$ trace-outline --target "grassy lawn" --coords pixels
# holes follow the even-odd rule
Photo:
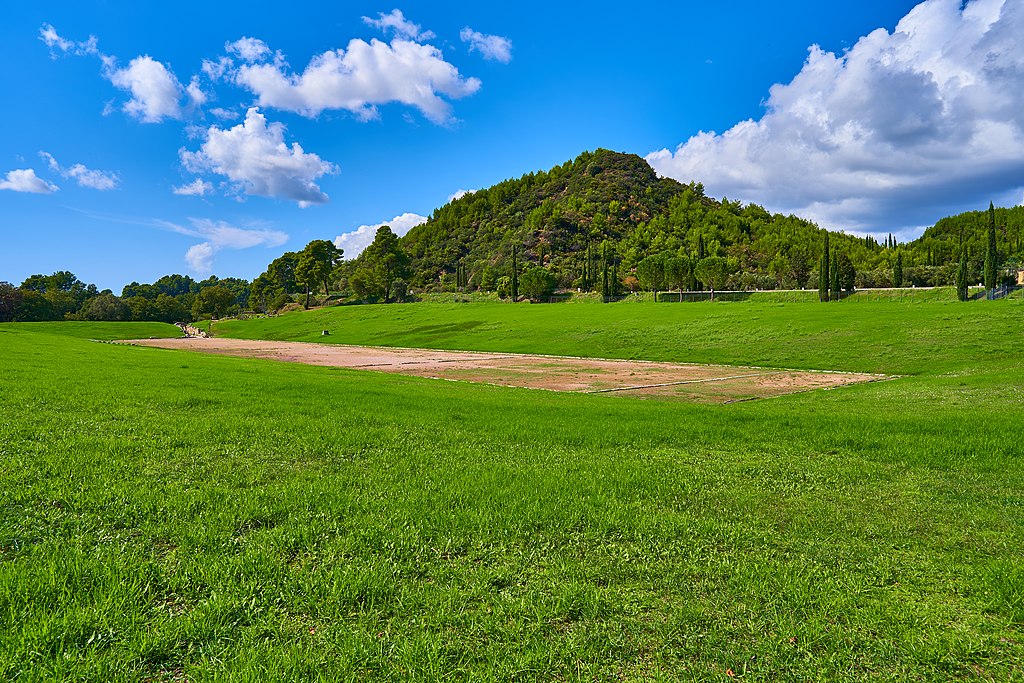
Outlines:
[[[346,307],[215,326],[215,334],[318,341],[321,328],[342,342],[853,370],[907,375],[898,380],[727,406],[708,406],[514,389],[94,343],[126,335],[124,326],[0,325],[0,680],[417,680],[729,680],[728,671],[747,680],[1008,680],[1024,676],[1024,375],[1020,370],[1024,301],[825,304],[766,303],[539,306],[479,303]]]

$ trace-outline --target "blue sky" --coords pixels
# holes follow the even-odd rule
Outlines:
[[[137,3],[85,0],[38,7],[23,2],[6,8],[0,34],[3,43],[0,160],[0,279],[18,283],[30,274],[65,269],[114,292],[132,280],[148,282],[170,272],[252,278],[284,250],[300,248],[311,239],[336,239],[352,257],[375,225],[388,221],[403,231],[454,195],[565,161],[588,149],[604,147],[646,156],[661,174],[704,182],[708,192],[807,216],[830,228],[911,236],[950,212],[1021,202],[1024,185],[1024,48],[1024,10],[1011,0],[864,1],[859,3],[779,2],[580,4],[540,2],[455,4],[419,2],[257,3]]]

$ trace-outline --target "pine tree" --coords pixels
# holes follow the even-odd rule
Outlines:
[[[829,292],[829,287],[831,282],[830,271],[830,255],[829,234],[826,230],[824,238],[822,257],[821,256],[819,275],[819,301],[826,302],[830,301]]]
[[[968,253],[966,248],[962,246],[960,255],[959,264],[956,273],[956,286],[958,299],[961,301],[966,301],[968,297]]]
[[[994,206],[991,201],[988,213],[988,224],[987,247],[986,256],[984,266],[984,285],[986,289],[991,290],[995,288],[997,283],[997,274],[998,268],[996,246],[995,217]]]
[[[893,269],[893,287],[901,287],[903,283],[903,261],[902,252],[898,252]]]

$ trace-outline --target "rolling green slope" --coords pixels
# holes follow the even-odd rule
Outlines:
[[[158,322],[97,322],[75,321],[54,321],[50,322],[26,323],[0,323],[0,331],[18,330],[106,341],[122,339],[136,339],[154,337],[165,338],[182,336],[181,332],[175,325]]]
[[[1022,300],[965,303],[921,300],[820,303],[628,304],[593,306],[506,304],[412,304],[338,307],[245,321],[222,321],[214,327],[216,335],[281,340],[513,352],[857,371],[896,374],[947,372],[969,364],[1017,362],[1021,355]],[[331,333],[329,337],[320,336],[325,329]]]
[[[894,381],[726,406],[707,406],[513,389],[106,344],[17,325],[0,327],[0,680],[65,680],[727,680],[727,669],[749,680],[1011,680],[1024,668],[1024,377],[1020,371],[1020,303],[985,304],[865,304],[855,317],[842,306],[462,306],[432,314],[429,306],[380,306],[332,310],[332,338],[553,351],[572,346],[599,353],[791,365],[795,361],[920,373]],[[323,312],[251,324],[247,332],[304,337],[323,324]]]

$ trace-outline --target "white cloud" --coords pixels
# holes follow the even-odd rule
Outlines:
[[[208,99],[208,95],[201,88],[198,75],[194,75],[186,89],[190,102],[194,107],[200,107],[206,103]]]
[[[230,54],[234,54],[246,62],[251,63],[260,61],[270,54],[271,51],[265,42],[259,39],[248,37],[243,37],[236,41],[225,44],[225,50]]]
[[[125,112],[145,123],[157,123],[166,118],[179,119],[182,114],[180,103],[184,90],[175,75],[163,64],[146,55],[132,59],[127,68],[107,68],[106,76],[115,86],[131,93],[131,98],[123,107]]]
[[[405,213],[395,217],[391,220],[372,225],[362,225],[353,231],[337,236],[334,241],[335,245],[344,251],[344,258],[350,259],[356,258],[367,247],[372,243],[377,230],[381,227],[386,225],[390,227],[394,233],[400,237],[405,235],[414,227],[426,222],[428,217],[412,213]]]
[[[463,42],[468,42],[470,51],[478,51],[486,59],[499,61],[504,64],[510,63],[512,57],[511,53],[512,43],[508,38],[496,35],[488,35],[475,31],[469,27],[464,27],[460,33],[460,37]]]
[[[240,112],[218,107],[210,110],[210,114],[222,120],[229,121],[237,120],[240,116]]]
[[[365,16],[361,18],[368,25],[379,29],[385,33],[390,30],[399,38],[411,40],[428,40],[437,36],[431,31],[421,31],[421,26],[406,19],[401,11],[395,8],[387,14],[380,12],[378,20]]]
[[[119,183],[119,176],[115,173],[90,169],[79,163],[66,167],[61,166],[53,156],[45,151],[40,151],[40,157],[46,160],[51,171],[59,174],[65,178],[73,178],[82,187],[104,191],[115,189]]]
[[[477,191],[476,189],[472,189],[468,190],[464,189],[460,189],[448,197],[448,201],[449,203],[458,199],[468,194],[471,194]]]
[[[210,80],[215,81],[219,80],[227,73],[233,69],[234,61],[227,57],[221,57],[217,62],[206,59],[202,60],[201,70]]]
[[[1024,4],[1007,0],[925,0],[900,21],[892,35],[881,28],[864,37],[841,56],[812,47],[800,73],[788,84],[772,86],[763,118],[741,122],[723,134],[700,132],[672,152],[665,148],[646,157],[659,173],[684,181],[701,180],[711,194],[759,202],[772,209],[806,215],[828,226],[867,231],[926,225],[949,212],[987,205],[989,198],[1018,198],[1024,184],[1024,111],[1019,99],[1024,83]]]
[[[283,245],[289,237],[284,232],[262,228],[242,228],[225,222],[206,219],[189,218],[189,226],[157,220],[157,224],[183,235],[199,238],[205,241],[192,245],[186,252],[185,259],[190,269],[198,275],[205,276],[212,272],[214,258],[217,253],[225,249],[238,250],[261,246],[271,248]]]
[[[123,105],[123,110],[131,116],[145,123],[157,123],[166,118],[178,119],[182,117],[181,99],[187,94],[193,106],[200,106],[206,102],[206,95],[199,86],[198,77],[193,77],[187,88],[183,87],[175,75],[167,66],[147,55],[139,56],[130,61],[127,67],[118,67],[116,58],[99,51],[97,39],[92,35],[86,42],[75,42],[61,37],[53,26],[47,23],[40,28],[39,37],[51,50],[51,55],[55,56],[55,49],[78,56],[95,56],[101,60],[103,76],[116,87],[131,94],[131,98]],[[109,103],[104,109],[104,116],[113,109]]]
[[[172,194],[184,196],[205,196],[212,193],[214,189],[213,185],[209,182],[196,178],[193,182],[180,186],[172,188]]]
[[[239,67],[235,79],[236,83],[257,95],[259,105],[315,116],[328,109],[346,109],[365,121],[378,117],[377,105],[397,102],[418,108],[431,122],[442,123],[451,120],[451,106],[445,98],[456,99],[476,93],[480,86],[479,79],[462,77],[454,66],[444,60],[441,52],[433,46],[397,39],[388,44],[374,39],[368,43],[357,39],[349,42],[347,49],[328,51],[313,58],[301,74],[288,73],[285,64],[249,64]]]
[[[306,153],[297,142],[289,147],[284,140],[285,127],[280,123],[268,124],[264,116],[255,108],[250,108],[244,122],[226,130],[213,126],[207,130],[206,139],[198,151],[180,150],[180,157],[185,168],[195,173],[210,172],[224,175],[246,194],[293,200],[304,206],[315,203],[326,203],[328,198],[315,181],[323,175],[336,172],[335,166],[312,153]]]
[[[68,40],[60,36],[51,24],[46,23],[40,28],[39,35],[39,39],[45,43],[51,50],[51,55],[55,57],[55,49],[68,53],[76,55],[98,54],[97,45],[97,40],[95,36],[90,36],[87,41],[80,42]]]
[[[192,246],[186,251],[185,260],[189,267],[194,273],[205,276],[211,274],[213,267],[213,258],[216,254],[216,250],[212,244],[208,242],[204,242]]]
[[[58,186],[48,182],[36,176],[34,169],[20,169],[10,171],[6,174],[6,178],[0,181],[0,190],[8,190],[18,192],[44,194],[50,194],[58,190]]]

